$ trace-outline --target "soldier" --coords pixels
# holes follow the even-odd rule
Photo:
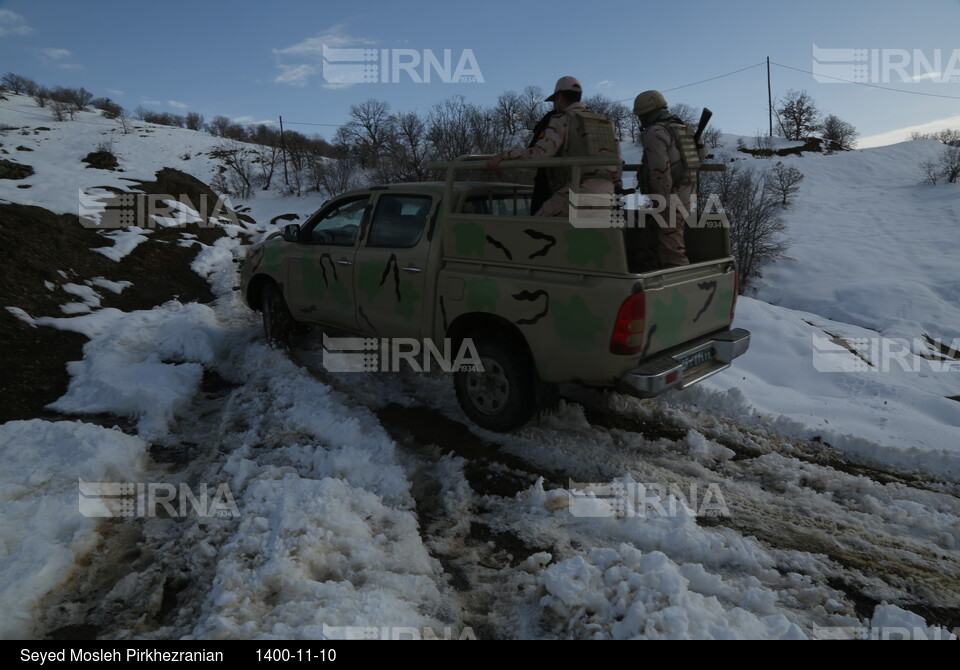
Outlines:
[[[640,169],[637,174],[638,188],[642,194],[661,197],[664,208],[660,213],[665,225],[655,223],[656,257],[661,269],[689,264],[685,249],[684,234],[686,223],[683,213],[671,203],[671,196],[678,198],[685,208],[689,207],[692,194],[696,192],[697,170],[703,157],[703,148],[697,144],[689,127],[669,112],[666,100],[659,91],[651,90],[639,94],[634,100],[634,112],[641,121],[641,144],[644,150]]]
[[[529,148],[519,148],[500,153],[488,159],[488,167],[494,170],[502,159],[537,159],[558,156],[619,156],[619,146],[616,140],[612,124],[606,117],[588,110],[581,101],[583,87],[575,77],[565,76],[557,81],[554,92],[546,101],[554,103],[554,113],[540,138]],[[546,173],[552,195],[535,213],[536,216],[565,216],[569,211],[569,193],[571,186],[572,172],[570,167],[548,169]],[[615,185],[620,182],[622,169],[619,164],[615,166],[596,168],[583,168],[578,193],[610,194],[612,206],[615,201]]]

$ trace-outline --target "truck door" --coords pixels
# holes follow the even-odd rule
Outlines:
[[[325,207],[305,224],[295,250],[289,253],[289,282],[284,292],[294,318],[300,321],[322,324],[353,331],[357,329],[356,312],[354,301],[354,266],[358,234],[365,215],[369,213],[370,194],[339,199]]]
[[[382,191],[377,200],[373,214],[356,255],[355,291],[356,301],[356,319],[360,330],[376,337],[401,337],[420,338],[424,304],[424,289],[427,271],[427,260],[430,243],[427,233],[427,226],[436,204],[435,199],[428,195],[413,195]]]

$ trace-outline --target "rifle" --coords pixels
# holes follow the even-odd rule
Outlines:
[[[701,142],[701,137],[713,115],[712,111],[705,107],[702,112],[694,138],[698,146]]]

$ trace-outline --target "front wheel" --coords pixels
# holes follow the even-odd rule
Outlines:
[[[272,345],[284,348],[289,347],[289,339],[294,325],[294,321],[288,309],[280,289],[275,283],[269,283],[264,287],[262,297],[262,316],[265,339]]]
[[[536,412],[536,375],[524,352],[518,351],[507,342],[489,339],[481,339],[476,342],[476,349],[483,371],[457,371],[453,377],[458,400],[463,410],[472,421],[481,427],[497,432],[506,432],[526,424]]]

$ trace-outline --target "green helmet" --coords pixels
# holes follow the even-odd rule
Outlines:
[[[659,109],[666,109],[668,105],[663,95],[659,91],[653,90],[648,90],[636,96],[633,109],[636,116],[643,116]]]

